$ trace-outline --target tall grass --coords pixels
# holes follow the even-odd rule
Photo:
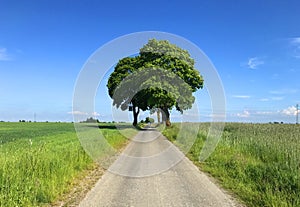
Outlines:
[[[84,151],[79,142],[75,132],[73,124],[69,123],[0,123],[0,206],[40,206],[44,204],[53,202],[63,194],[69,191],[73,181],[76,178],[87,169],[93,168],[94,164],[92,160]],[[126,138],[118,133],[113,129],[104,129],[105,133],[110,134],[115,134],[115,136],[108,136],[108,140],[114,147],[121,147],[126,142]]]
[[[202,169],[210,173],[218,179],[222,185],[236,193],[248,206],[300,206],[300,125],[276,124],[254,124],[232,123],[226,123],[222,138],[213,154],[204,162],[200,163],[198,159],[206,138],[209,127],[209,123],[201,123],[197,138],[195,142],[188,153],[188,157],[197,165]],[[180,126],[175,124],[170,128],[165,129],[163,133],[176,143],[176,134]]]

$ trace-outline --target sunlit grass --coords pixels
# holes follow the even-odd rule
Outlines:
[[[197,165],[202,169],[210,173],[220,181],[223,186],[232,190],[245,202],[250,206],[300,206],[300,129],[299,125],[275,124],[256,124],[226,123],[222,138],[213,154],[204,162],[200,163],[199,158],[200,153],[205,141],[209,127],[209,123],[202,123],[196,140],[187,155]],[[175,124],[171,128],[164,129],[164,134],[177,144],[176,135],[180,125]],[[191,126],[191,131],[195,129]],[[188,131],[185,135],[188,136]]]
[[[93,168],[95,164],[83,149],[77,137],[73,124],[69,123],[0,123],[0,206],[40,206],[46,203],[50,203],[56,200],[63,194],[69,191],[72,183],[76,178],[86,170]],[[128,139],[121,135],[117,130],[113,129],[99,129],[106,134],[106,139],[114,148],[119,149],[125,145]]]

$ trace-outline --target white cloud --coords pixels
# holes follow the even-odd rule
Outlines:
[[[251,97],[252,96],[246,95],[234,95],[231,97],[236,98],[247,99]]]
[[[261,122],[280,121],[287,122],[285,123],[290,123],[294,122],[295,117],[297,114],[297,110],[295,106],[291,106],[284,109],[270,110],[254,110],[244,109],[243,111],[235,113],[231,113],[228,117],[236,121],[237,120],[241,121]],[[300,111],[298,108],[298,113],[300,113]]]
[[[290,106],[292,107],[289,107],[285,109],[284,109],[280,112],[284,115],[290,116],[294,116],[297,115],[297,108],[294,106]]]
[[[246,118],[250,117],[250,112],[246,110],[245,110],[241,113],[237,113],[236,116],[242,118]]]
[[[70,111],[72,112],[68,112],[68,114],[79,115],[88,115],[88,113],[79,111]]]
[[[95,112],[94,111],[91,115],[95,117],[99,117],[101,115],[99,113]]]
[[[206,117],[213,118],[225,119],[226,118],[226,114],[224,113],[225,114],[221,113],[212,113],[205,115]]]
[[[257,57],[252,57],[254,58],[249,58],[247,64],[248,68],[252,69],[256,69],[259,65],[263,65],[264,63],[264,61]]]
[[[7,50],[6,48],[0,48],[0,61],[6,61],[11,60],[11,57],[8,55]]]

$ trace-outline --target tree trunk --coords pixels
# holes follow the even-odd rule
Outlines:
[[[168,108],[162,108],[163,113],[162,114],[162,120],[165,124],[167,126],[171,126],[170,118],[170,114]]]
[[[134,104],[133,107],[133,118],[134,118],[133,122],[133,126],[137,126],[138,121],[138,117],[139,111],[140,110],[139,107],[136,107]],[[137,110],[135,109],[137,108]]]
[[[161,109],[157,108],[157,120],[159,124],[160,122],[160,110]]]

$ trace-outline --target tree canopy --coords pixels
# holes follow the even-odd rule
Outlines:
[[[140,109],[144,111],[158,108],[162,113],[162,119],[168,126],[170,123],[170,110],[174,107],[181,112],[192,107],[195,99],[192,93],[203,87],[203,79],[198,70],[194,69],[194,62],[189,53],[166,40],[160,40],[150,39],[148,43],[141,48],[138,56],[132,57],[126,57],[118,61],[113,73],[110,76],[107,85],[109,94],[113,101],[113,105],[126,111],[131,103],[134,119],[133,125],[137,125],[137,118]]]

